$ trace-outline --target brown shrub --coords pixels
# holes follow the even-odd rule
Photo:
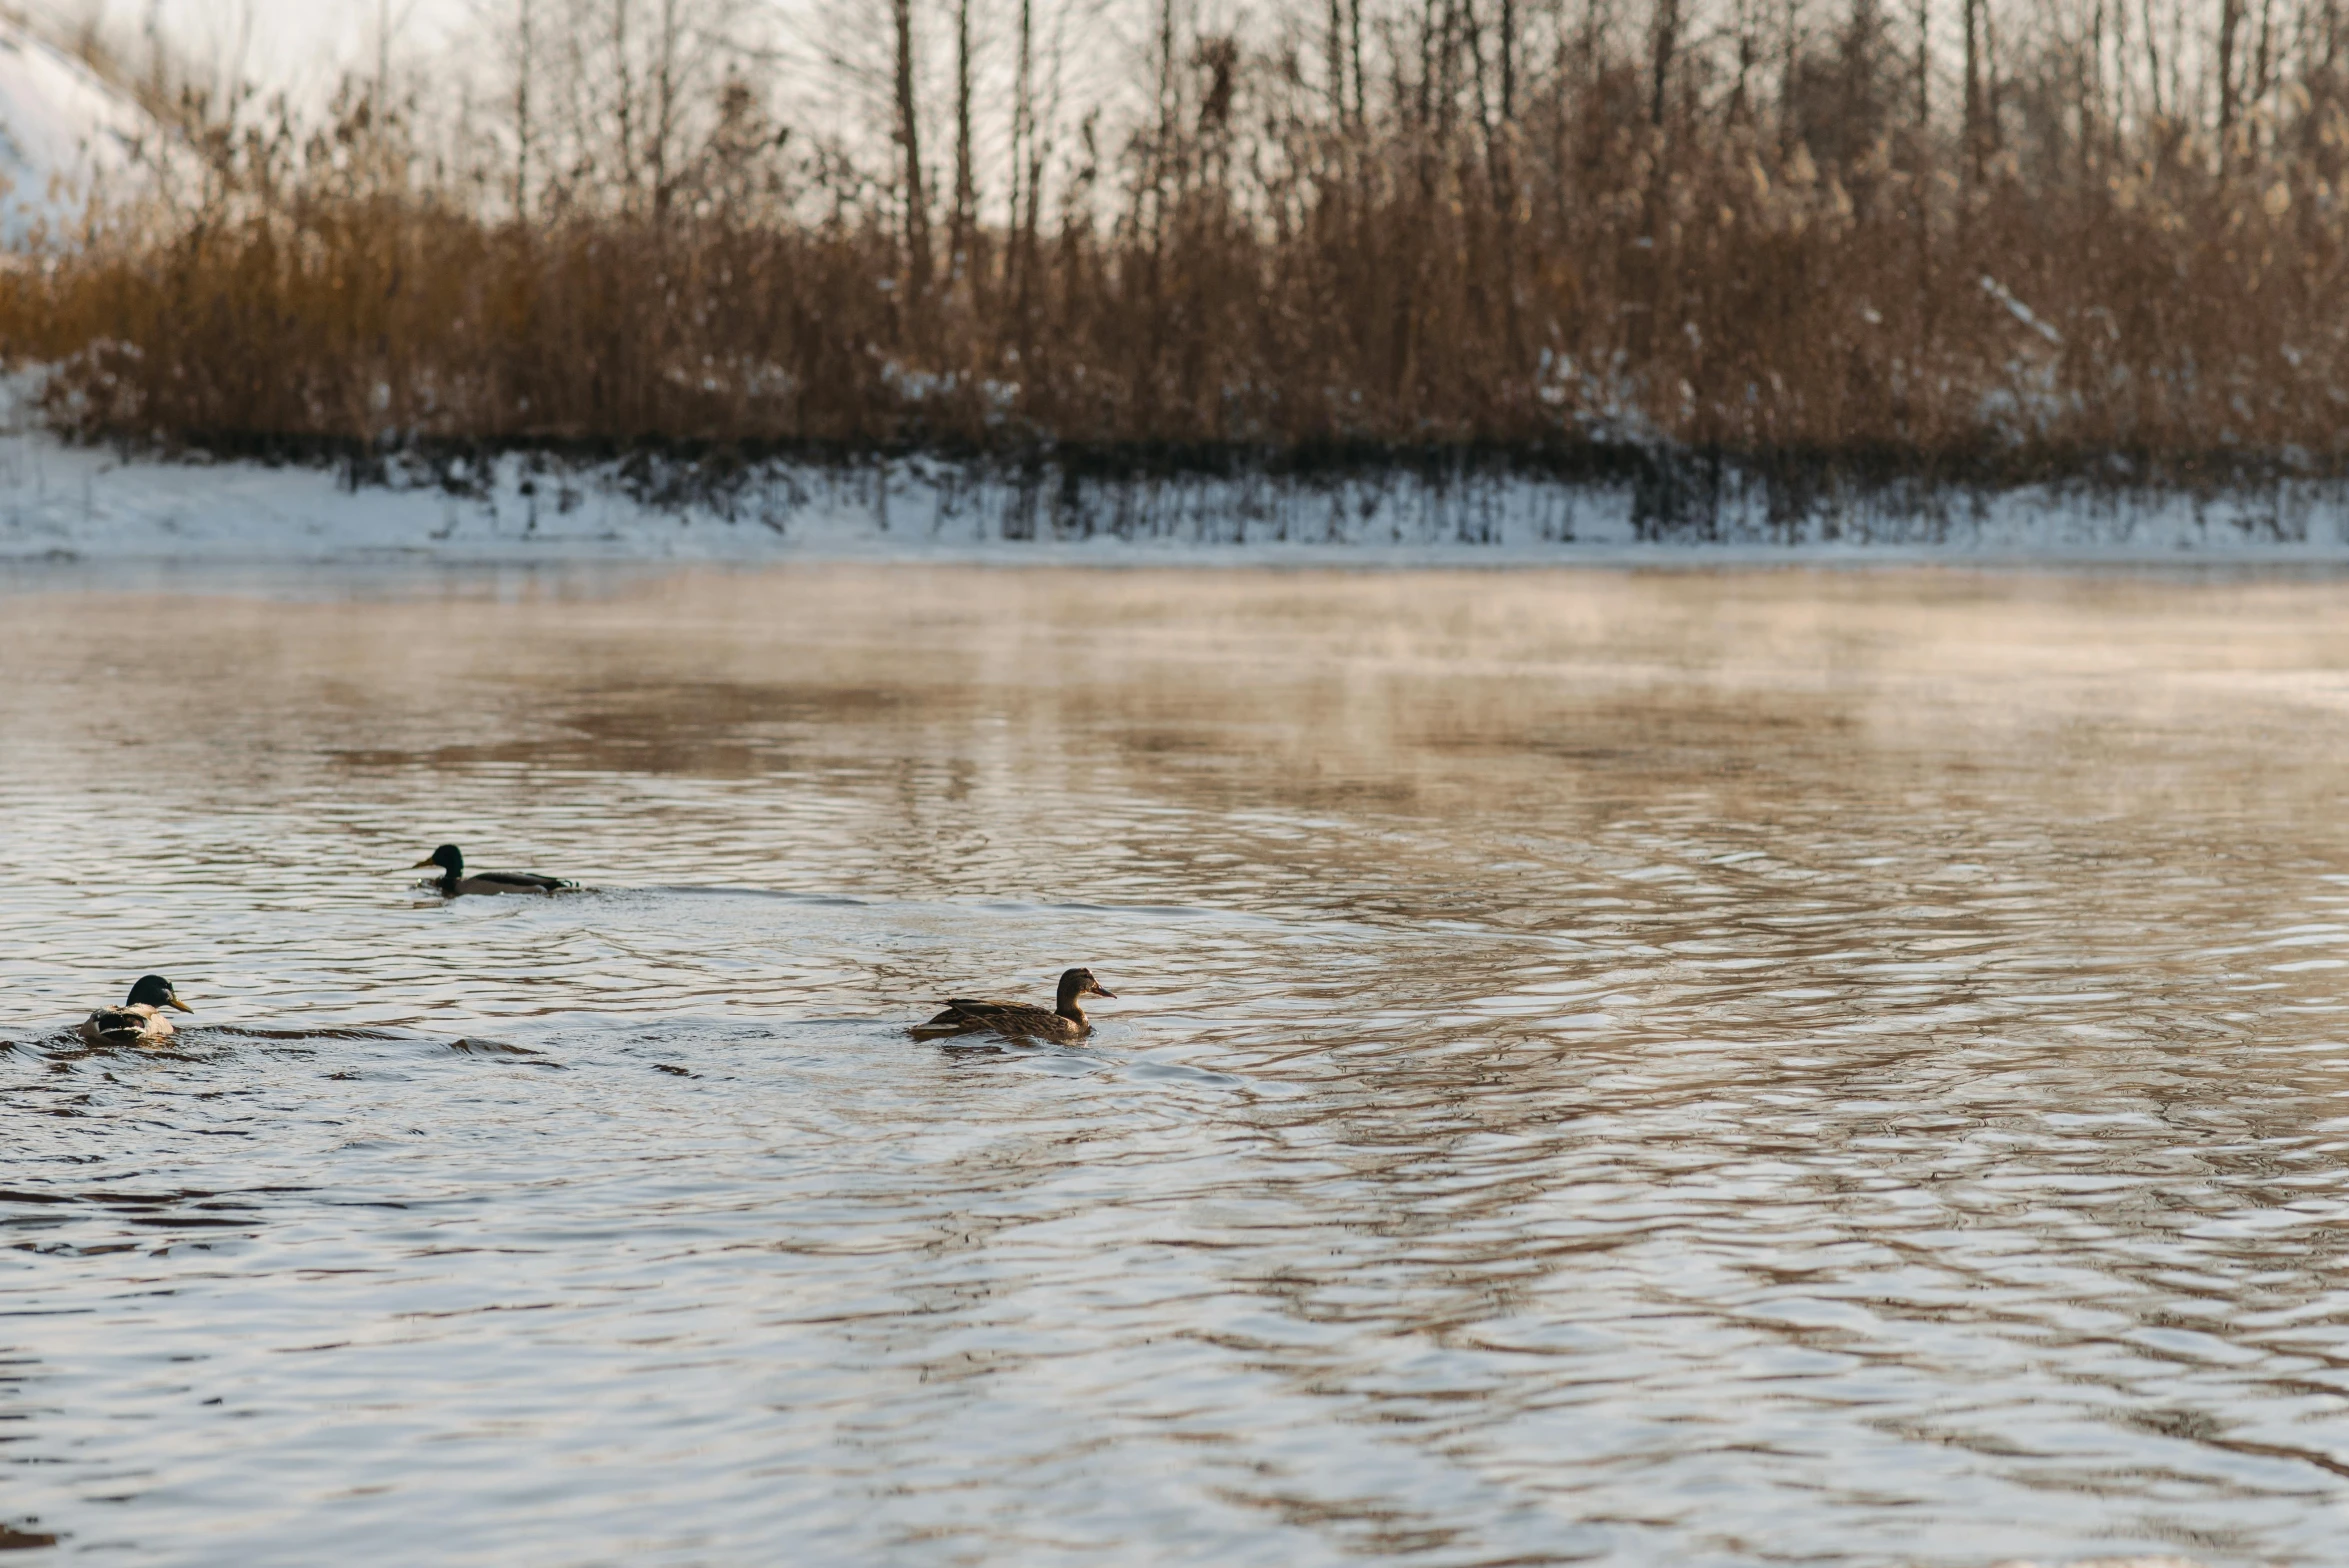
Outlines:
[[[1385,119],[1354,109],[1323,125],[1263,87],[1242,148],[1229,105],[1176,148],[1152,144],[1119,198],[1073,189],[1040,233],[972,228],[959,269],[912,265],[906,224],[881,201],[578,203],[516,218],[418,180],[412,158],[352,158],[350,125],[257,173],[224,137],[209,200],[0,273],[0,355],[56,365],[51,415],[81,438],[238,446],[440,439],[487,442],[1200,447],[1307,450],[1468,445],[1530,450],[1621,439],[1762,454],[1893,454],[1908,464],[2074,464],[2115,454],[2186,467],[2232,451],[2338,466],[2349,356],[2342,137],[2287,125],[2219,170],[2177,125],[1974,164],[1927,134],[1880,134],[1835,166],[1749,120],[1609,117],[1606,78],[1582,93],[1561,78],[1515,120],[1435,115],[1402,93]]]

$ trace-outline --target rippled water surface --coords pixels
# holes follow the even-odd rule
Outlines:
[[[224,582],[128,593],[27,575],[0,585],[0,1519],[23,1558],[140,1564],[1498,1563],[1959,1565],[2165,1550],[2212,1564],[2349,1562],[2349,816],[2349,586],[2339,581],[1892,573],[1416,574],[833,568],[749,574]],[[1087,1048],[915,1043],[902,1031],[949,994],[1045,994],[1077,962],[1120,993]],[[173,1051],[90,1052],[65,1026],[152,968],[201,1009]],[[449,838],[478,864],[564,872],[590,892],[442,904],[401,868]]]

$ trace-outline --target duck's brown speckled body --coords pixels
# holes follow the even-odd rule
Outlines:
[[[1115,995],[1101,987],[1087,968],[1071,968],[1060,979],[1055,1008],[1048,1009],[1030,1004],[973,999],[950,999],[941,1013],[910,1030],[919,1039],[978,1032],[1061,1041],[1081,1040],[1091,1032],[1091,1025],[1081,1005],[1081,998],[1091,996],[1115,1000]]]
[[[97,1009],[76,1030],[82,1039],[96,1046],[156,1046],[174,1036],[175,1028],[162,1009],[169,1008],[187,1012],[195,1011],[179,999],[171,982],[159,975],[145,975],[135,983],[124,1006]]]

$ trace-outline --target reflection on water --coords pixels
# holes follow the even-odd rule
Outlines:
[[[151,596],[20,591],[0,615],[0,1070],[9,1154],[0,1184],[0,1544],[134,1564],[1264,1563],[1949,1564],[2171,1550],[2208,1563],[2337,1562],[2349,1505],[2345,992],[2349,631],[2336,582],[1854,574],[1216,574],[830,568],[759,574]],[[917,1045],[901,1029],[947,995],[1048,989],[1075,962],[1118,991],[1089,1049]],[[153,968],[201,1010],[170,1053],[91,1053],[62,1031]],[[477,864],[579,876],[594,893],[439,904],[403,868],[446,839]]]

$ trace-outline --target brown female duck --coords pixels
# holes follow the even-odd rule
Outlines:
[[[1092,1029],[1079,1000],[1086,996],[1115,999],[1115,995],[1100,986],[1088,968],[1071,968],[1060,977],[1055,1007],[1049,1010],[1030,1004],[971,999],[949,999],[943,1012],[909,1031],[918,1038],[933,1038],[979,1031],[1063,1041],[1083,1039]]]
[[[124,1006],[95,1010],[76,1030],[80,1037],[96,1046],[158,1045],[172,1037],[176,1029],[161,1009],[170,1008],[192,1013],[194,1009],[179,999],[170,980],[152,974],[141,977],[133,986]]]
[[[467,876],[460,848],[452,844],[444,844],[413,868],[439,867],[443,874],[430,883],[444,896],[511,894],[550,894],[577,885],[558,878],[530,873],[506,872],[478,872]]]

